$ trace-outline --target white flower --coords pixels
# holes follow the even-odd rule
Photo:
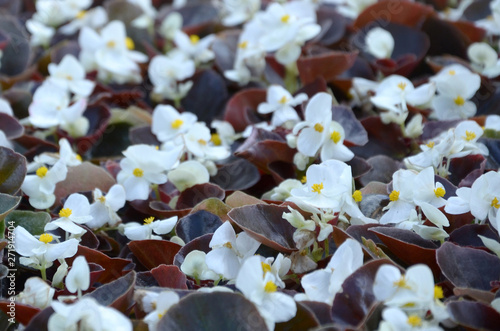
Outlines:
[[[48,128],[60,126],[74,136],[81,136],[87,133],[89,125],[88,120],[82,116],[87,106],[87,101],[84,99],[80,99],[70,105],[70,99],[67,91],[49,82],[45,82],[36,90],[33,96],[33,100],[29,108],[29,120],[35,127],[44,128]],[[70,130],[76,122],[81,128]]]
[[[260,256],[252,256],[245,260],[236,278],[236,287],[242,292],[244,296],[255,304],[261,315],[265,319],[269,330],[273,330],[275,323],[285,322],[293,318],[296,314],[297,309],[296,304],[292,297],[277,291],[277,281],[275,275],[271,272],[264,270]]]
[[[29,201],[32,206],[38,209],[46,209],[53,205],[55,201],[54,191],[57,183],[64,180],[67,174],[67,168],[63,161],[61,160],[54,164],[50,171],[47,167],[43,166],[37,169],[35,175],[27,175],[21,187],[22,191],[29,196]]]
[[[275,277],[276,285],[281,288],[285,288],[285,284],[282,279],[283,279],[285,275],[289,272],[291,266],[291,262],[290,258],[286,257],[280,252],[276,258],[270,257],[266,258],[262,258],[262,267],[264,272],[268,272],[272,273]]]
[[[63,90],[74,93],[79,97],[88,97],[92,92],[95,86],[95,83],[89,80],[85,79],[85,70],[78,60],[72,54],[66,54],[59,64],[50,63],[48,66],[48,70],[50,75],[47,80]]]
[[[312,97],[306,106],[305,115],[305,121],[299,123],[293,128],[293,133],[296,134],[300,131],[297,141],[297,148],[300,153],[307,156],[314,157],[322,145],[327,136],[328,129],[332,120],[332,96],[326,93],[320,92]]]
[[[109,190],[105,197],[99,188],[97,188],[93,191],[94,202],[90,206],[89,214],[94,218],[85,224],[91,228],[98,228],[108,224],[112,226],[116,225],[120,220],[120,218],[116,212],[125,205],[126,199],[126,192],[122,185],[114,184]]]
[[[489,3],[489,7],[491,11],[491,15],[484,19],[476,21],[475,24],[480,27],[486,30],[489,35],[500,35],[500,1],[494,0]]]
[[[188,92],[192,85],[191,81],[183,83],[177,83],[179,82],[193,76],[196,68],[194,62],[183,54],[178,52],[176,52],[168,56],[158,55],[153,57],[148,68],[148,74],[150,79],[154,86],[153,93],[163,98],[175,100],[183,98]]]
[[[106,11],[102,6],[98,6],[87,10],[83,10],[77,13],[73,20],[67,24],[59,28],[60,32],[67,35],[72,35],[85,26],[94,29],[99,29],[108,22],[108,16]]]
[[[0,97],[0,113],[4,113],[10,115],[10,116],[14,116],[14,114],[10,104],[8,101]],[[1,60],[1,56],[0,58]]]
[[[261,0],[223,0],[222,3],[223,8],[222,9],[224,17],[223,16],[222,21],[223,25],[228,26],[235,26],[246,22],[252,18],[254,14],[258,12],[261,6]]]
[[[152,132],[155,134],[159,141],[164,142],[171,140],[177,136],[188,131],[193,124],[197,121],[197,116],[189,112],[184,112],[180,114],[175,108],[169,105],[159,105],[154,108],[152,119]]]
[[[90,214],[90,204],[86,197],[78,193],[72,193],[67,199],[59,213],[60,218],[46,224],[45,227],[45,231],[54,230],[59,228],[78,237],[84,234],[87,231],[74,223],[84,224],[93,218]]]
[[[500,131],[500,116],[498,115],[489,115],[486,117],[485,124],[485,129],[489,129],[497,131]]]
[[[48,285],[45,281],[38,277],[32,277],[27,279],[24,285],[24,290],[16,296],[16,300],[18,303],[30,305],[37,308],[43,309],[49,306],[52,300],[55,293],[55,289]]]
[[[221,278],[221,276],[217,274],[207,266],[206,261],[206,253],[198,250],[194,250],[187,254],[182,263],[180,268],[182,272],[191,277],[197,280],[216,280]]]
[[[293,189],[302,187],[302,183],[298,180],[294,179],[286,179],[277,186],[270,191],[264,194],[262,198],[265,199],[271,200],[284,201],[291,196],[291,190]]]
[[[367,7],[377,2],[376,0],[323,0],[324,3],[329,3],[337,5],[336,9],[339,13],[348,18],[353,19],[357,18],[360,13]]]
[[[188,161],[182,162],[179,166],[169,172],[167,176],[169,181],[181,192],[188,188],[198,184],[208,183],[210,178],[210,174],[205,166],[199,162],[195,160],[190,160]]]
[[[180,299],[178,294],[173,291],[167,290],[160,293],[148,292],[149,293],[142,298],[144,307],[150,307],[155,309],[148,309],[145,311],[149,314],[144,317],[144,322],[146,322],[150,331],[154,331],[157,330],[157,325],[159,321],[168,310],[171,307],[179,302]]]
[[[478,72],[490,78],[497,77],[500,73],[500,60],[498,60],[498,55],[496,51],[488,44],[483,42],[478,42],[470,45],[467,51],[468,57],[472,62],[471,66]]]
[[[181,15],[177,12],[170,12],[165,18],[162,22],[160,27],[158,31],[164,38],[169,40],[173,40],[176,33],[176,31],[180,30],[182,28],[183,20]]]
[[[32,19],[26,20],[26,29],[31,33],[30,44],[33,46],[39,46],[48,47],[55,33],[55,29],[52,27],[44,25],[43,23]]]
[[[87,72],[93,70],[98,70],[98,78],[105,81],[111,80],[120,84],[128,82],[140,82],[142,79],[140,73],[140,69],[137,63],[147,62],[147,56],[137,51],[133,51],[134,45],[132,39],[127,37],[124,23],[120,21],[112,21],[105,26],[100,32],[100,34],[87,27],[83,27],[79,36],[79,43],[81,48],[80,59]]]
[[[196,63],[205,63],[212,60],[215,56],[213,52],[209,48],[215,39],[215,35],[209,35],[201,39],[198,35],[193,35],[187,36],[183,31],[177,30],[174,36],[174,42],[177,47],[174,51],[178,51],[190,58]]]
[[[155,147],[143,144],[130,146],[123,153],[126,157],[120,161],[121,170],[117,176],[117,181],[125,188],[127,201],[138,199],[144,200],[148,198],[149,192],[150,184],[164,184],[167,180],[167,176],[165,172],[174,166],[178,161],[182,150],[182,146],[175,147],[168,151],[157,150]]]
[[[244,260],[253,255],[257,250],[260,245],[260,243],[246,234],[245,232],[242,232],[236,236],[235,232],[230,222],[224,222],[214,233],[209,245],[212,250],[206,255],[206,263],[209,268],[218,274],[223,275],[224,278],[231,280],[235,279],[238,274],[240,267]]]
[[[375,27],[369,31],[366,35],[365,39],[366,47],[366,51],[378,59],[390,58],[392,54],[394,47],[394,39],[391,34],[391,33],[386,30],[379,27]]]
[[[409,218],[411,210],[415,209],[415,205],[413,201],[413,187],[415,180],[416,173],[410,170],[406,170],[400,169],[393,174],[393,189],[389,196],[390,202],[384,209],[389,211],[383,215],[380,220],[380,224],[399,223]]]
[[[418,330],[425,331],[442,331],[443,329],[437,325],[433,325],[425,320],[425,316],[419,316],[419,314],[407,314],[400,308],[391,307],[389,308],[385,308],[382,312],[382,316],[383,320],[379,326],[379,331],[391,331],[395,330],[402,331],[414,331]]]
[[[204,122],[197,122],[192,125],[189,129],[187,133],[183,135],[184,144],[187,151],[193,155],[198,158],[212,160],[221,160],[226,158],[230,156],[230,152],[228,147],[224,146],[215,146],[210,143],[212,137],[209,129]]]
[[[452,158],[461,157],[471,154],[481,154],[486,156],[490,153],[487,148],[484,144],[478,142],[478,139],[482,136],[484,132],[482,128],[474,121],[463,121],[457,125],[454,131],[455,140],[451,149],[449,152],[448,158]]]
[[[72,266],[66,277],[65,284],[66,282],[66,289],[71,293],[78,293],[78,297],[81,297],[81,292],[85,291],[89,288],[90,284],[90,271],[89,266],[84,256],[78,256],[73,262]]]
[[[143,12],[143,14],[136,18],[131,22],[131,25],[138,28],[150,28],[154,26],[154,21],[157,15],[157,11],[153,5],[151,0],[126,0],[129,2],[139,7]]]
[[[78,247],[78,241],[73,238],[63,242],[57,243],[52,243],[54,239],[52,235],[45,233],[41,235],[38,240],[25,229],[21,226],[17,226],[14,231],[15,236],[14,245],[17,253],[23,256],[19,261],[22,264],[33,268],[42,270],[51,267],[55,259],[62,259],[74,256],[76,254]]]
[[[48,323],[48,329],[56,331],[69,331],[76,330],[76,325],[81,330],[112,331],[120,330],[121,331],[132,331],[132,324],[130,319],[115,309],[110,307],[101,306],[96,300],[90,297],[85,297],[71,304],[66,304],[55,301],[52,302],[52,307],[55,311],[50,317]]]
[[[296,295],[295,300],[307,300],[323,302],[331,305],[336,294],[340,291],[344,280],[360,267],[363,265],[363,252],[360,244],[356,241],[352,239],[347,239],[343,244],[338,247],[325,269],[319,269],[305,275],[302,279],[301,283],[305,293]]]
[[[178,219],[176,215],[167,219],[154,221],[154,217],[149,217],[145,219],[142,225],[138,223],[132,222],[126,224],[124,230],[124,234],[128,239],[133,240],[144,240],[153,239],[162,240],[161,236],[153,235],[153,231],[156,234],[161,235],[170,233],[175,226]]]
[[[80,165],[82,161],[81,157],[77,154],[73,152],[73,150],[71,146],[66,138],[61,138],[59,141],[59,153],[43,153],[34,157],[34,161],[27,166],[28,172],[35,171],[39,168],[46,165],[54,165],[60,160],[65,165],[69,167]]]
[[[277,85],[271,85],[267,91],[267,102],[259,104],[257,111],[262,114],[266,114],[273,113],[271,124],[274,126],[279,126],[288,121],[299,121],[299,116],[293,107],[298,105],[307,100],[307,96],[305,93],[301,93],[294,97],[285,89],[281,86]]]
[[[351,160],[354,156],[354,153],[343,144],[345,137],[345,132],[341,124],[335,121],[331,121],[329,126],[326,127],[327,137],[324,142],[320,152],[320,156],[322,161],[330,160],[334,159],[346,162]]]
[[[432,107],[438,120],[451,120],[455,119],[468,118],[472,116],[476,113],[476,105],[470,100],[479,89],[481,82],[480,76],[459,65],[454,65],[443,68],[437,75],[430,80],[435,81],[438,94],[432,101]]]
[[[223,146],[231,146],[233,143],[235,141],[241,137],[241,134],[236,134],[236,133],[233,127],[230,122],[218,120],[213,120],[210,125],[210,127],[216,130],[216,133],[212,133],[211,141],[214,145],[218,146],[222,145]]]

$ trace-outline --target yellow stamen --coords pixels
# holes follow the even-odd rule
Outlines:
[[[139,168],[135,168],[133,171],[133,175],[136,177],[142,177],[143,175],[143,170]]]
[[[66,75],[66,79],[70,81],[74,80],[72,79],[74,78],[70,75]]]
[[[290,15],[288,14],[284,15],[281,17],[281,22],[284,23],[288,23],[289,19],[290,19]]]
[[[174,129],[178,129],[182,126],[183,122],[183,120],[179,119],[174,120],[171,124],[171,127]]]
[[[474,132],[470,131],[466,131],[466,136],[464,137],[466,141],[471,141],[476,138],[476,134]]]
[[[279,101],[280,104],[286,104],[287,100],[286,96],[283,96]]]
[[[440,299],[444,298],[443,290],[441,286],[436,285],[435,287],[434,285],[434,298],[436,299]]]
[[[416,304],[414,302],[410,302],[405,304],[401,307],[404,308],[411,308],[415,307]]]
[[[38,168],[36,172],[36,175],[41,178],[44,178],[46,175],[48,171],[48,168],[44,166],[43,166],[39,168]]]
[[[456,74],[455,70],[450,70],[448,71],[449,75],[453,75],[452,76]]]
[[[498,198],[496,197],[492,200],[491,205],[491,207],[493,207],[497,209],[500,208],[500,204]]]
[[[418,327],[422,326],[422,320],[419,316],[415,315],[410,315],[408,318],[407,323],[413,327]]]
[[[434,189],[435,196],[439,198],[443,197],[446,193],[445,189],[441,187],[437,187],[439,188]]]
[[[159,146],[157,145],[155,146],[154,146],[156,150],[159,150]]]
[[[115,41],[111,40],[107,42],[106,45],[108,48],[114,48],[116,45]]]
[[[76,16],[77,19],[82,19],[86,16],[87,12],[88,11],[82,10],[78,12]]]
[[[276,291],[277,289],[277,285],[273,283],[275,282],[269,281],[268,281],[265,286],[264,291],[265,289],[265,292],[271,293]]]
[[[136,49],[135,48],[135,44],[133,40],[129,37],[126,37],[125,42],[127,49],[132,50]]]
[[[158,319],[161,320],[164,314],[158,313]]]
[[[425,145],[428,146],[426,147],[433,148],[435,146],[435,142],[431,141]]]
[[[232,242],[227,242],[224,244],[222,245],[227,248],[232,249],[233,247],[231,243]]]
[[[61,217],[67,217],[71,216],[72,212],[73,211],[69,208],[64,208],[60,210],[59,215]]]
[[[75,158],[79,161],[81,162],[82,161],[82,157],[78,154],[76,154]]]
[[[319,183],[321,184],[313,184],[312,187],[312,192],[315,192],[319,194],[321,193],[321,191],[324,187],[323,183]]]
[[[144,219],[144,224],[150,224],[154,221],[154,217],[152,216]]]
[[[105,203],[106,199],[105,196],[102,196],[97,199],[102,203]]]
[[[39,240],[40,241],[46,244],[47,244],[53,241],[53,236],[47,233],[43,233],[45,234],[40,235]]]
[[[341,133],[337,131],[334,131],[332,132],[330,137],[332,141],[336,144],[340,141],[342,136],[341,137]]]
[[[352,193],[352,198],[357,202],[361,202],[363,197],[362,196],[362,192],[359,190],[355,190],[353,194]]]
[[[262,268],[264,272],[264,276],[267,272],[271,272],[271,270],[272,270],[270,265],[264,262],[261,262]]]
[[[305,175],[301,178],[300,182],[301,180],[301,184],[302,182],[303,184],[307,182],[307,178]]]
[[[411,289],[411,287],[407,285],[406,281],[404,276],[400,276],[402,277],[397,281],[393,282],[394,286],[399,287],[397,288]]]
[[[407,85],[407,83],[401,82],[397,84],[397,87],[404,91]]]
[[[400,192],[398,191],[393,190],[390,194],[389,197],[390,201],[397,201],[399,198]]]
[[[207,141],[202,139],[199,139],[198,142],[200,145],[207,145]]]
[[[218,146],[222,145],[222,141],[219,134],[215,133],[213,133],[212,135],[211,133],[211,138],[210,140],[214,145]]]
[[[194,45],[198,43],[200,39],[201,38],[197,35],[190,35],[190,42]]]
[[[465,103],[465,101],[463,97],[459,96],[456,96],[458,97],[454,99],[455,104],[459,106],[463,106]]]
[[[246,41],[242,41],[244,42],[240,42],[238,45],[238,47],[242,49],[246,49],[248,45],[248,42]]]
[[[322,131],[323,133],[324,128],[322,124],[318,123],[317,122],[314,126],[314,128],[316,131],[321,133]]]

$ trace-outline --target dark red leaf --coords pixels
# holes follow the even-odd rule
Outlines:
[[[452,320],[458,324],[469,329],[478,330],[492,330],[490,331],[498,330],[498,326],[500,325],[500,314],[492,307],[483,303],[467,301],[454,301],[447,304],[447,310]]]
[[[188,289],[187,284],[186,286],[187,279],[186,275],[175,265],[161,265],[157,267],[152,269],[151,268],[151,273],[161,287],[165,287],[175,289]]]
[[[209,212],[205,210],[201,210],[194,213],[188,215],[180,219],[177,224],[175,229],[176,235],[180,237],[183,241],[187,243],[196,238],[208,233],[214,233],[217,228],[222,224],[220,217]]]
[[[230,122],[234,128],[236,132],[244,131],[247,126],[253,124],[258,123],[262,121],[262,117],[259,116],[257,112],[257,108],[259,104],[266,101],[267,91],[264,89],[255,89],[245,89],[233,95],[227,103],[224,113],[224,120]]]
[[[26,158],[20,154],[19,154],[8,148],[0,146],[0,193],[15,194],[20,188],[23,182],[26,175],[27,170],[26,165]]]
[[[123,313],[126,313],[133,304],[134,286],[135,288],[136,275],[135,271],[131,271],[126,275],[107,284],[101,286],[92,292],[84,296],[94,298],[99,304],[117,309]]]
[[[251,187],[259,181],[260,177],[258,169],[251,163],[241,158],[237,158],[235,161],[225,164],[220,168],[218,170],[215,176],[211,177],[210,182],[215,184],[226,190],[233,191],[240,190],[244,190]]]
[[[19,122],[17,119],[5,113],[0,113],[0,131],[4,131],[3,132],[8,139],[14,139],[22,136],[24,132],[24,128]]]
[[[320,326],[320,324],[314,313],[308,306],[303,304],[300,302],[296,302],[297,308],[297,312],[295,316],[290,320],[286,322],[277,323],[275,327],[275,331],[309,330]]]
[[[196,205],[204,200],[208,198],[217,198],[222,200],[225,196],[225,192],[222,188],[215,184],[209,183],[205,183],[201,184],[198,184],[186,189],[180,194],[175,208],[180,210],[194,207]]]
[[[187,243],[177,253],[174,258],[174,265],[180,268],[180,267],[184,261],[185,257],[192,251],[197,250],[207,253],[211,250],[209,244],[212,238],[213,234],[209,233],[199,237]]]
[[[127,244],[129,248],[141,264],[149,270],[163,264],[168,265],[173,265],[174,257],[177,254],[181,247],[180,245],[166,240],[134,240]]]
[[[15,300],[12,301],[7,299],[3,299],[0,303],[0,310],[7,314],[8,318],[11,318],[15,316],[15,320],[20,323],[27,326],[34,316],[41,312],[41,309],[33,307],[29,305],[22,304],[16,301],[15,297],[11,297]]]

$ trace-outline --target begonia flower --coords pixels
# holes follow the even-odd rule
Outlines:
[[[54,194],[55,188],[57,183],[62,181],[66,178],[67,172],[67,168],[63,161],[61,159],[55,163],[53,167],[49,169],[45,166],[39,167],[34,175],[27,175],[24,179],[21,189],[25,194],[29,196],[29,203],[34,207],[38,209],[44,209],[48,208],[54,204],[56,198]]]
[[[78,293],[78,297],[81,298],[81,293],[89,288],[90,284],[90,271],[89,266],[84,256],[78,256],[73,262],[72,266],[67,275],[65,280],[66,288],[70,293]]]
[[[267,114],[272,113],[272,119],[271,121],[272,125],[277,126],[283,125],[285,122],[290,121],[298,122],[300,119],[297,113],[293,108],[308,99],[306,93],[301,93],[294,97],[285,89],[278,85],[271,85],[268,89],[266,102],[259,104],[257,111],[261,114]]]
[[[394,39],[391,34],[391,33],[384,29],[379,27],[376,27],[367,32],[366,37],[365,36],[366,51],[378,59],[390,58],[392,54],[394,47]]]
[[[161,220],[154,220],[154,217],[149,217],[144,220],[144,224],[140,224],[135,222],[126,223],[124,229],[124,234],[128,239],[133,240],[144,240],[153,239],[160,240],[162,239],[160,235],[168,234],[172,231],[176,224],[178,219],[176,215],[167,219]]]
[[[60,228],[69,233],[78,237],[84,234],[86,230],[75,224],[84,224],[93,218],[90,214],[90,205],[88,199],[84,195],[77,193],[72,193],[67,199],[59,213],[60,218],[57,219],[50,222],[45,225],[45,231],[53,230]]]
[[[50,76],[46,79],[50,82],[65,91],[74,93],[76,96],[86,98],[91,94],[95,86],[95,83],[89,80],[85,79],[85,71],[83,67],[73,55],[67,53],[63,58],[59,64],[49,63],[48,68]]]
[[[86,223],[86,225],[91,228],[99,228],[107,224],[112,227],[120,221],[120,217],[115,213],[124,206],[126,201],[126,194],[125,189],[120,185],[116,184],[111,187],[106,195],[97,187],[93,192],[94,201],[90,206],[89,214],[94,218]]]

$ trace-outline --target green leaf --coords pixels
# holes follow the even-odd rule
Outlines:
[[[0,193],[14,194],[19,190],[23,182],[26,175],[26,161],[25,157],[19,154],[8,148],[0,146]]]
[[[12,221],[14,226],[14,227],[21,226],[25,228],[29,232],[33,235],[40,235],[44,233],[44,228],[47,223],[51,221],[51,217],[48,213],[44,212],[36,212],[16,210],[8,214],[5,219],[5,223],[10,225]]]

